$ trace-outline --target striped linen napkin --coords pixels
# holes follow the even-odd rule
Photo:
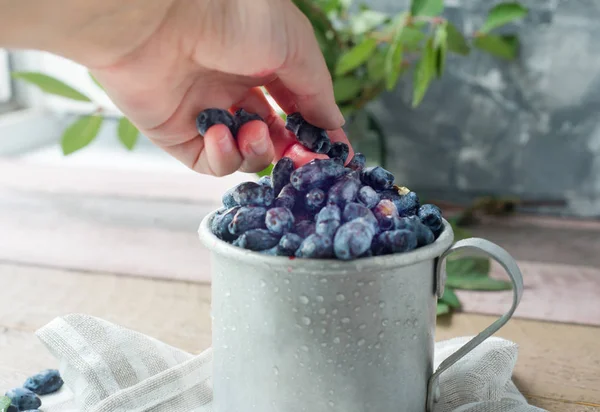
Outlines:
[[[142,334],[87,315],[74,314],[57,318],[37,331],[37,335],[57,360],[65,385],[58,393],[42,397],[42,411],[50,412],[212,412],[212,351],[208,349],[200,355],[192,355]],[[517,346],[512,342],[497,338],[490,338],[440,376],[441,401],[436,406],[435,412],[539,412],[544,410],[528,405],[511,380],[512,372],[517,360]],[[462,346],[470,338],[466,337],[437,343],[435,349],[435,362],[436,366]]]

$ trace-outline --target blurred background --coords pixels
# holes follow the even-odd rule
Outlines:
[[[419,193],[423,201],[439,204],[454,226],[458,238],[479,234],[501,244],[522,261],[567,265],[564,269],[600,267],[600,136],[597,108],[600,101],[600,61],[595,54],[600,4],[592,1],[526,0],[519,2],[490,2],[485,0],[407,1],[371,0],[363,4],[346,0],[294,0],[312,23],[333,79],[335,96],[347,119],[346,130],[356,150],[366,154],[369,163],[391,169],[399,183]],[[202,217],[219,205],[222,193],[231,186],[259,176],[239,173],[221,179],[197,175],[155,147],[120,113],[85,67],[52,54],[32,51],[4,50],[0,52],[0,224],[4,235],[0,240],[0,259],[14,263],[205,282],[210,280],[206,255],[194,234]],[[468,279],[451,283],[463,300],[444,303],[443,313],[460,308],[493,313],[501,311],[502,302],[495,306],[475,293],[508,289],[507,283],[470,284]],[[558,317],[572,321],[583,315],[600,323],[599,310],[565,311],[552,306]],[[539,294],[529,316],[547,317],[544,294]],[[588,280],[587,271],[580,289],[600,291],[600,277]],[[564,293],[545,278],[540,280],[549,293]]]
[[[532,391],[543,397],[600,401],[599,393],[581,389],[591,382],[595,365],[582,367],[591,375],[580,379],[570,368],[578,362],[560,356],[580,351],[574,359],[585,363],[600,325],[600,187],[600,25],[600,2],[593,0],[527,0],[504,2],[485,0],[367,0],[293,0],[311,21],[334,82],[335,96],[347,119],[346,130],[356,150],[366,154],[371,165],[381,165],[393,172],[398,183],[417,192],[423,201],[439,204],[454,227],[457,239],[472,236],[489,238],[509,251],[518,261],[525,278],[526,293],[516,317],[543,323],[516,323],[511,336],[530,345],[522,371]],[[196,231],[202,218],[219,206],[223,192],[239,182],[257,179],[258,175],[238,173],[221,179],[196,174],[151,144],[123,116],[84,67],[57,56],[34,51],[0,50],[0,276],[6,296],[0,302],[2,348],[0,358],[0,381],[20,378],[50,360],[36,349],[31,333],[55,316],[73,311],[95,314],[193,351],[208,346],[209,254],[198,242]],[[438,308],[439,317],[462,311],[442,336],[476,332],[490,319],[460,316],[499,315],[507,308],[513,296],[501,267],[484,259],[456,262],[449,267],[446,293]],[[535,347],[546,345],[547,359],[540,363]],[[591,327],[596,329],[559,328],[558,323]],[[22,362],[17,374],[13,359]]]

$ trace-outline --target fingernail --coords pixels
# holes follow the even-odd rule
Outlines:
[[[267,153],[269,149],[269,142],[267,139],[263,138],[259,138],[251,142],[249,145],[252,152],[258,156],[261,156]]]
[[[218,144],[219,148],[221,152],[226,154],[232,152],[233,150],[233,145],[231,141],[231,140],[227,134],[225,134],[219,139]]]

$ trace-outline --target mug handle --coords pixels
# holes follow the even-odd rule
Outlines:
[[[514,259],[509,255],[507,251],[492,242],[479,238],[469,238],[457,242],[446,251],[437,261],[436,276],[436,291],[439,299],[442,297],[444,290],[446,277],[445,266],[445,260],[448,255],[452,253],[464,250],[474,252],[481,252],[499,263],[505,270],[508,274],[513,284],[513,301],[510,310],[441,363],[429,380],[427,394],[427,412],[433,412],[434,404],[439,401],[439,375],[445,371],[506,324],[514,313],[521,299],[523,292],[523,280],[522,275]]]

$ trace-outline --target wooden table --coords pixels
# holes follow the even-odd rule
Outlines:
[[[0,304],[0,390],[22,384],[25,377],[44,368],[57,366],[56,362],[34,336],[34,331],[57,316],[75,312],[90,314],[139,331],[193,353],[199,353],[210,345],[210,285],[201,282],[207,278],[206,251],[201,250],[194,233],[199,218],[214,206],[214,201],[197,195],[207,184],[187,175],[170,182],[165,176],[102,173],[101,177],[88,172],[70,173],[50,168],[21,167],[15,164],[0,162],[0,281],[2,285]],[[566,412],[600,411],[600,328],[514,319],[498,334],[520,345],[519,359],[514,377],[516,383],[532,404],[551,411]],[[437,340],[475,334],[493,321],[493,317],[469,314],[456,314],[438,323]],[[181,193],[194,193],[195,199],[181,199]],[[168,274],[169,280],[153,278]],[[589,256],[596,260],[597,253]]]

